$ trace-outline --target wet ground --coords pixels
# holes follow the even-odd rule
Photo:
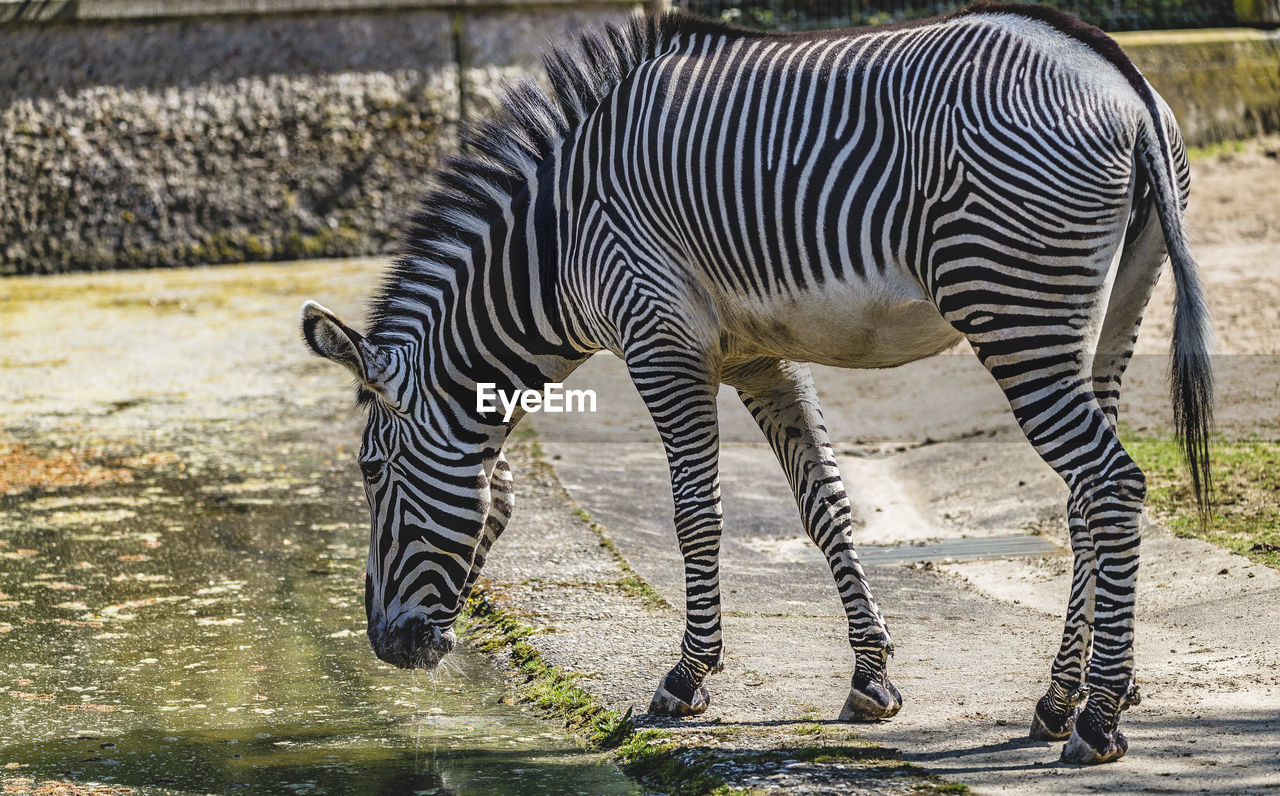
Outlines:
[[[8,792],[139,792],[630,793],[633,783],[560,732],[513,705],[511,688],[488,658],[463,650],[436,676],[405,674],[375,660],[364,637],[363,576],[368,517],[349,448],[358,422],[340,373],[306,355],[292,327],[299,303],[314,290],[350,300],[372,279],[368,263],[7,280],[0,284],[0,349],[4,350],[0,444],[0,781]]]

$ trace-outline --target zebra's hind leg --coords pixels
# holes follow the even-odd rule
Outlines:
[[[695,716],[707,710],[711,699],[704,678],[721,670],[723,651],[718,559],[723,524],[718,473],[718,426],[714,386],[693,358],[678,351],[649,351],[644,359],[627,359],[632,379],[651,414],[664,445],[670,468],[677,536],[684,561],[686,596],[686,626],[681,649],[681,659],[659,685],[649,707],[650,714],[670,716]],[[687,369],[676,366],[683,359],[689,360]]]
[[[1087,674],[1088,698],[1075,720],[1062,760],[1073,763],[1100,763],[1120,758],[1127,750],[1127,741],[1117,728],[1119,713],[1131,686],[1133,668],[1134,592],[1138,562],[1139,518],[1145,494],[1145,478],[1125,450],[1084,377],[1065,373],[1057,378],[1043,379],[1046,371],[1052,372],[1054,354],[1046,352],[1040,368],[1035,367],[1035,352],[1013,353],[1017,342],[1006,340],[997,347],[1005,353],[997,358],[1009,364],[1010,378],[1000,378],[1004,369],[988,351],[979,352],[1000,381],[1022,429],[1039,454],[1068,483],[1073,511],[1083,518],[1095,556],[1093,647]]]
[[[754,359],[725,368],[722,380],[738,388],[739,395],[770,443],[793,489],[807,534],[823,552],[835,578],[848,619],[850,644],[856,655],[851,687],[839,719],[847,721],[874,721],[893,717],[902,707],[902,696],[887,676],[887,661],[891,648],[891,638],[880,611],[873,598],[851,539],[851,507],[833,456],[818,397],[807,365],[770,359]]]
[[[1088,697],[1082,710],[1076,715],[1061,759],[1071,763],[1099,763],[1117,759],[1127,752],[1128,742],[1117,727],[1119,715],[1131,687],[1133,668],[1134,593],[1138,565],[1139,519],[1145,494],[1145,478],[1123,448],[1112,426],[1083,378],[1065,378],[1048,383],[1011,383],[1001,380],[1020,425],[1039,454],[1067,482],[1073,513],[1080,515],[1091,543],[1094,561],[1093,618],[1093,644],[1087,672]],[[1069,650],[1068,658],[1083,657],[1078,650]],[[1090,595],[1084,591],[1085,606]]]
[[[1077,715],[1061,759],[1071,763],[1102,763],[1124,756],[1129,744],[1117,727],[1120,710],[1132,683],[1133,665],[1134,601],[1138,564],[1139,520],[1145,493],[1145,478],[1120,443],[1116,431],[1094,392],[1091,365],[1097,341],[1087,334],[1104,303],[1075,287],[1076,295],[1064,296],[1058,308],[1041,296],[1035,312],[1019,313],[999,304],[957,306],[943,314],[967,336],[981,360],[999,383],[1024,434],[1041,457],[1063,478],[1069,489],[1071,512],[1082,518],[1094,559],[1094,613],[1092,650],[1087,671],[1088,696],[1084,708]],[[996,299],[1000,294],[988,287],[987,294]]]
[[[1072,733],[1077,712],[1082,709],[1087,690],[1084,684],[1086,667],[1089,659],[1093,632],[1096,558],[1087,524],[1073,504],[1069,509],[1069,534],[1074,556],[1073,578],[1060,650],[1053,663],[1049,690],[1036,704],[1029,735],[1036,740],[1064,740]]]
[[[1132,224],[1123,247],[1092,366],[1092,389],[1100,407],[1114,430],[1117,426],[1121,379],[1130,361],[1143,314],[1155,287],[1165,255],[1162,231],[1153,211],[1146,207],[1142,220]],[[1085,676],[1092,646],[1096,560],[1088,527],[1074,500],[1068,507],[1070,540],[1075,558],[1072,586],[1060,651],[1053,662],[1049,689],[1036,705],[1029,736],[1041,740],[1062,740],[1072,733],[1075,718],[1087,694]],[[1140,698],[1136,684],[1131,682],[1120,709],[1139,704]]]

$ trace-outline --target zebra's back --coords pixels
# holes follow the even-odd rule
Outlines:
[[[933,285],[939,271],[972,254],[1015,270],[1035,259],[1038,279],[1052,278],[1054,262],[1070,270],[1104,243],[1099,233],[1129,202],[1135,134],[1144,107],[1119,70],[1091,48],[1038,20],[1010,14],[973,14],[926,25],[805,37],[750,35],[698,28],[672,36],[665,53],[645,63],[613,94],[613,102],[586,127],[581,140],[599,142],[601,161],[584,179],[602,199],[583,218],[603,218],[621,239],[647,242],[651,255],[636,267],[679,271],[706,290],[723,327],[745,352],[855,367],[891,366],[938,352],[960,338],[937,311]]]

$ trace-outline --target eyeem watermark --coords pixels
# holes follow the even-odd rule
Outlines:
[[[596,395],[594,390],[565,389],[562,383],[549,382],[540,390],[517,390],[509,392],[497,388],[495,383],[478,383],[476,390],[476,410],[484,414],[502,410],[504,422],[509,422],[517,406],[526,412],[545,412],[552,413],[575,412],[596,412]]]

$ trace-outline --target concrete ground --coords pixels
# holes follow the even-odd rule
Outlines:
[[[1123,718],[1132,752],[1119,764],[1081,770],[1056,763],[1061,744],[1034,743],[1025,737],[1034,702],[1043,692],[1060,632],[1070,574],[1064,518],[1065,488],[1023,441],[996,423],[979,433],[926,444],[920,436],[887,446],[850,443],[852,411],[829,412],[840,463],[863,525],[855,537],[861,545],[909,545],[908,562],[869,567],[869,576],[897,644],[890,670],[907,703],[890,722],[860,728],[867,739],[901,749],[903,759],[983,792],[1246,791],[1280,787],[1280,653],[1270,624],[1280,612],[1280,573],[1198,541],[1173,537],[1152,522],[1145,525],[1137,642],[1137,670],[1145,701]],[[726,527],[722,564],[727,656],[725,671],[711,680],[712,706],[693,726],[715,721],[743,727],[738,743],[815,712],[824,719],[836,718],[848,688],[852,658],[844,638],[843,612],[824,562],[802,533],[794,502],[770,450],[744,440],[758,434],[742,407],[726,406],[722,468]],[[567,491],[603,528],[632,567],[674,606],[683,605],[682,568],[670,521],[670,488],[661,446],[623,429],[643,419],[623,396],[626,376],[617,360],[599,358],[573,380],[597,388],[610,439],[587,439],[580,422],[563,415],[536,417],[542,448]],[[638,628],[628,619],[595,622],[593,632],[634,645],[636,633],[650,631],[640,672],[630,660],[624,692],[611,645],[590,645],[557,658],[558,637],[546,637],[554,659],[585,673],[617,702],[642,708],[679,649],[679,611]],[[1058,549],[1047,555],[952,562],[931,560],[927,542],[1034,534]],[[499,579],[507,556],[525,554],[519,511],[494,567]],[[857,376],[826,372],[825,391],[856,390]],[[558,628],[554,613],[532,593],[517,601]]]

